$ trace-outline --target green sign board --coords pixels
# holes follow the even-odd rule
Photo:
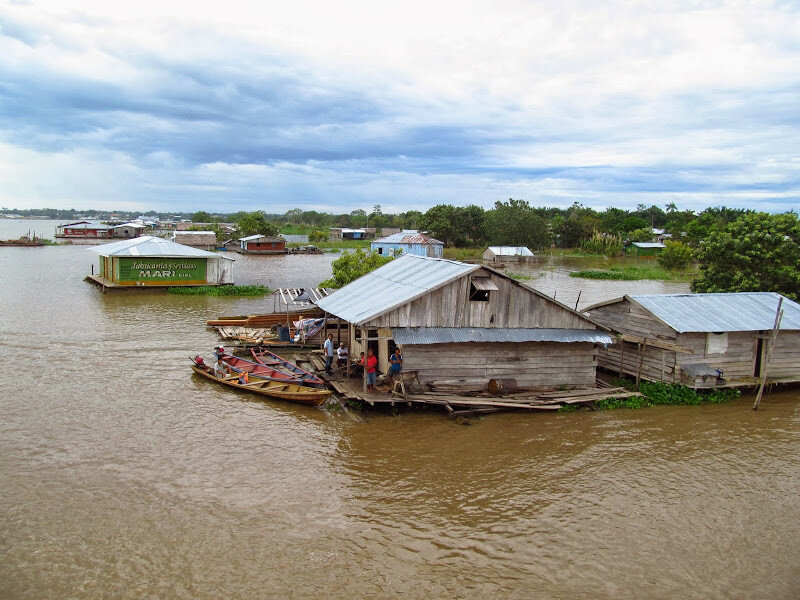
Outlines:
[[[119,258],[119,270],[117,282],[174,282],[178,283],[185,282],[206,282],[206,259],[188,258],[175,259],[159,258],[126,258]]]

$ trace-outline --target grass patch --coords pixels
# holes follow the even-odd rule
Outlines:
[[[482,260],[482,256],[484,249],[480,248],[451,248],[445,247],[443,250],[443,258],[451,260],[466,261],[478,261]]]
[[[207,286],[185,287],[171,287],[167,289],[167,293],[181,295],[197,295],[220,296],[263,296],[272,292],[268,287],[260,285],[243,285],[239,286],[233,285],[229,286]]]
[[[516,280],[527,280],[536,278],[535,276],[518,273],[507,271],[506,274],[507,276],[512,278]]]
[[[570,272],[570,277],[607,280],[626,280],[630,281],[646,279],[653,280],[682,281],[689,281],[696,276],[696,273],[691,271],[683,272],[670,271],[656,266],[627,266],[623,267],[612,267],[607,270],[601,270],[595,269]]]
[[[640,386],[640,391],[643,395],[639,397],[635,397],[616,399],[611,398],[594,402],[593,408],[603,410],[626,408],[635,409],[653,406],[674,405],[699,405],[718,404],[730,401],[740,396],[740,390],[730,388],[709,390],[695,390],[679,384],[668,384],[660,382],[641,381]],[[632,380],[622,378],[615,381],[616,385],[632,390],[636,386]],[[577,405],[566,405],[558,412],[571,412],[577,409]]]

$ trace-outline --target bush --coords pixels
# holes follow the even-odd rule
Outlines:
[[[329,232],[324,230],[317,229],[312,231],[309,235],[309,242],[324,242],[328,241],[329,237]]]
[[[270,293],[272,291],[265,286],[259,285],[227,285],[223,286],[205,286],[183,287],[171,287],[167,289],[167,293],[181,295],[200,295],[223,296],[262,296]]]
[[[607,256],[616,256],[621,254],[623,249],[623,244],[618,236],[595,232],[593,236],[582,243],[581,248],[584,252]]]
[[[668,240],[664,242],[666,247],[657,255],[657,260],[660,266],[666,269],[673,270],[685,270],[693,257],[693,253],[692,249],[680,242]]]
[[[318,287],[325,287],[340,288],[394,259],[390,256],[379,255],[375,252],[366,252],[360,248],[352,252],[344,252],[341,257],[332,262],[332,267],[333,275],[331,279],[326,280],[320,283]]]

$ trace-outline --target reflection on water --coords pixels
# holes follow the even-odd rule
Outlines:
[[[217,339],[203,321],[221,315],[268,311],[270,300],[102,293],[82,281],[94,257],[82,247],[0,250],[0,346],[7,361],[0,373],[0,504],[2,515],[0,598],[112,598],[406,597],[669,598],[674,597],[795,598],[800,587],[800,556],[797,489],[800,476],[800,408],[797,389],[770,395],[759,412],[749,410],[750,397],[726,405],[540,415],[497,414],[463,426],[435,411],[389,414],[323,410],[251,399],[190,374],[189,355],[211,349]],[[330,275],[330,255],[311,257],[246,257],[237,261],[237,282],[306,287]],[[650,282],[594,282],[569,278],[558,265],[532,284],[569,302],[582,289],[581,303],[649,289]]]

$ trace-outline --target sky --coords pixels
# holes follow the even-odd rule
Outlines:
[[[254,209],[276,214],[295,208],[342,214],[380,204],[384,213],[427,209],[437,204],[490,206],[511,197],[534,205],[568,207],[576,201],[596,209],[675,204],[684,211],[722,205],[778,212],[800,209],[800,3],[761,1],[675,1],[518,0],[359,0],[227,1],[0,0],[0,207],[233,212]]]

